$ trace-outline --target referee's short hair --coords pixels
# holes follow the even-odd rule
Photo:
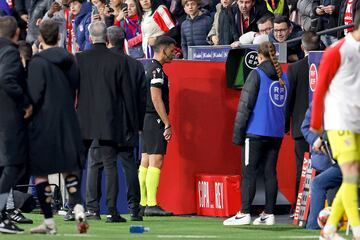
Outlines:
[[[158,36],[153,47],[153,49],[155,52],[159,52],[163,49],[170,46],[171,44],[176,45],[176,41],[172,38],[168,36]]]
[[[302,44],[305,50],[308,51],[320,50],[320,36],[317,35],[316,32],[312,31],[305,31],[303,35],[302,36]]]

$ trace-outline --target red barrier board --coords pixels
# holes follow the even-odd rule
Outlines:
[[[217,216],[222,217],[235,215],[240,208],[240,175],[227,175],[196,175],[196,193],[197,215],[210,216]]]
[[[293,224],[298,226],[305,227],[306,225],[308,214],[310,209],[311,193],[310,189],[311,187],[311,183],[313,180],[316,174],[316,170],[312,168],[311,164],[311,160],[309,157],[309,153],[305,153],[304,158],[302,169],[302,172],[300,182],[298,197],[297,198],[295,211],[294,216]]]

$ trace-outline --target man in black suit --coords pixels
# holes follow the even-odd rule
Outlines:
[[[125,34],[122,28],[113,26],[107,29],[108,48],[113,52],[120,55],[126,59],[126,67],[130,81],[132,92],[132,100],[135,104],[133,109],[128,112],[129,117],[137,132],[142,130],[146,101],[146,87],[144,67],[140,62],[124,54],[124,44]],[[118,152],[121,158],[127,186],[127,195],[128,205],[130,212],[130,220],[135,221],[141,221],[142,217],[139,214],[140,191],[138,179],[138,169],[134,157],[134,147],[138,145],[138,134],[134,134],[133,138],[129,142],[128,146],[119,147]],[[99,181],[96,180],[101,174],[105,162],[109,162],[111,158],[111,162],[116,162],[117,158],[116,152],[106,154],[103,147],[93,145],[90,151],[92,153],[89,159],[89,165],[87,177],[87,204],[89,209],[98,209],[99,202],[101,194],[101,189]],[[108,199],[110,194],[114,194],[114,191],[107,191]],[[102,158],[106,155],[109,161],[103,161]]]
[[[309,151],[309,146],[301,132],[301,125],[304,119],[306,111],[309,105],[309,72],[308,57],[309,51],[319,50],[320,46],[320,38],[313,32],[309,31],[304,33],[302,37],[302,49],[305,54],[304,58],[288,66],[287,75],[290,85],[287,109],[287,121],[286,132],[288,132],[290,128],[290,118],[291,122],[292,136],[295,141],[296,169],[296,198],[298,193],[304,153]]]
[[[131,85],[129,81],[128,74],[125,68],[126,64],[125,57],[110,51],[106,46],[106,27],[103,22],[97,21],[89,25],[90,39],[93,44],[93,48],[77,54],[76,56],[80,71],[80,86],[78,100],[78,114],[83,138],[88,146],[93,141],[97,141],[96,148],[91,148],[88,169],[91,170],[91,165],[95,167],[99,163],[103,164],[106,174],[107,207],[110,215],[106,222],[123,222],[127,221],[118,214],[116,204],[118,192],[118,186],[116,157],[118,152],[123,148],[127,147],[137,133],[136,129],[129,113],[133,111],[135,103],[133,102]],[[99,212],[98,205],[93,198],[92,205],[87,205],[89,212],[88,217],[94,214],[98,216]],[[94,188],[99,185],[93,185],[93,182],[87,182],[88,186]],[[94,177],[95,184],[97,184],[97,176]]]
[[[23,231],[11,222],[2,212],[5,208],[8,196],[11,189],[15,185],[18,178],[22,176],[25,164],[27,160],[27,147],[26,128],[24,118],[27,119],[32,115],[32,106],[25,91],[25,80],[23,74],[23,68],[21,63],[20,56],[16,43],[18,40],[20,31],[17,26],[15,18],[8,16],[0,17],[0,110],[0,232],[7,233],[17,233]]]

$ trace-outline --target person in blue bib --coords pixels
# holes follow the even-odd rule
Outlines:
[[[285,113],[289,84],[285,73],[283,73],[280,65],[277,59],[274,45],[269,42],[265,42],[259,45],[257,58],[258,62],[258,67],[251,71],[246,81],[242,91],[234,125],[233,136],[233,143],[242,146],[242,178],[241,183],[242,209],[234,216],[225,220],[223,225],[246,225],[251,223],[250,209],[256,190],[256,177],[260,169],[264,169],[261,174],[264,178],[265,186],[265,208],[258,218],[253,221],[253,225],[271,225],[275,224],[274,209],[277,197],[278,187],[276,168],[279,151],[285,131]]]

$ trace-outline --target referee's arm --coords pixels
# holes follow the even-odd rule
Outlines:
[[[165,129],[166,128],[170,126],[170,122],[168,117],[166,111],[164,103],[162,99],[162,92],[160,88],[154,87],[150,87],[151,94],[151,98],[156,111],[160,117],[162,121],[165,125]]]

